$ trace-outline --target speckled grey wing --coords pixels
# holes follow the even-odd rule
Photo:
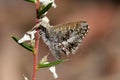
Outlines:
[[[51,27],[50,34],[50,38],[49,36],[51,46],[49,47],[53,55],[53,57],[54,55],[56,59],[60,59],[60,57],[61,53],[65,53],[66,55],[73,54],[74,54],[74,53],[78,48],[84,37],[88,31],[88,23],[85,21],[76,21],[78,22],[73,22],[66,24],[61,25],[57,25],[52,28]]]

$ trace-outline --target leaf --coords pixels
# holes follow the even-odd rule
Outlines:
[[[23,0],[25,1],[35,3],[35,0]]]
[[[28,44],[24,42],[22,43],[18,43],[19,38],[17,38],[14,36],[12,36],[12,39],[15,41],[20,45],[26,49],[32,52],[34,52],[34,47],[33,46]]]
[[[49,10],[52,5],[52,3],[50,3],[41,10],[41,8],[39,9],[38,14],[38,16],[37,14],[38,18]]]
[[[38,70],[40,68],[44,68],[54,66],[64,62],[68,60],[66,59],[62,60],[58,60],[53,62],[46,63],[48,64],[39,63],[38,66]]]

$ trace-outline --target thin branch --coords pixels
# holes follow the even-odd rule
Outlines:
[[[39,29],[38,29],[35,35],[35,47],[34,51],[33,64],[33,69],[32,80],[36,80],[37,68],[37,61],[38,55],[39,41]],[[37,16],[40,5],[40,0],[37,0],[36,5],[36,25],[38,23],[39,19]]]
[[[35,47],[33,60],[33,69],[32,80],[36,80],[37,67],[37,60],[38,54],[39,42],[39,31],[38,29],[35,35]]]

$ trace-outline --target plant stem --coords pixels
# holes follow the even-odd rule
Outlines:
[[[35,48],[33,60],[34,60],[33,63],[33,69],[32,80],[36,80],[37,67],[37,60],[38,54],[39,42],[39,31],[38,29],[35,35]]]
[[[33,64],[33,69],[32,80],[36,80],[37,68],[37,61],[38,55],[39,41],[39,30],[39,29],[35,31],[37,31],[35,35],[35,47],[34,51]],[[37,16],[38,11],[40,6],[40,0],[36,0],[38,1],[35,3],[36,7],[36,17],[37,21],[36,19],[36,25],[38,23],[39,19]]]
[[[40,6],[40,0],[35,0],[38,1],[34,4],[36,4],[36,10],[38,10]]]
[[[38,14],[40,6],[40,0],[37,0],[36,4],[35,2],[36,8],[36,19],[37,17],[36,23],[38,23],[38,18],[39,20]]]

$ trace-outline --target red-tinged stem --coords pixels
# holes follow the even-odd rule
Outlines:
[[[33,69],[32,80],[36,80],[37,68],[37,61],[38,55],[39,41],[39,30],[39,29],[35,31],[37,31],[35,35],[35,47],[34,51],[33,64]],[[36,17],[37,21],[36,19],[36,25],[38,23],[39,19],[37,17],[37,13],[39,9],[40,5],[40,0],[37,0],[36,4],[35,2],[36,8]]]
[[[38,2],[35,3],[36,7],[36,19],[37,17],[36,23],[38,23],[38,18],[39,20],[38,14],[40,6],[40,0],[35,0]]]
[[[35,47],[34,54],[33,65],[33,69],[32,80],[36,80],[37,67],[37,60],[38,54],[39,42],[39,31],[38,29],[35,35]]]
[[[35,0],[37,1],[36,4],[36,9],[38,10],[40,6],[40,0]]]

